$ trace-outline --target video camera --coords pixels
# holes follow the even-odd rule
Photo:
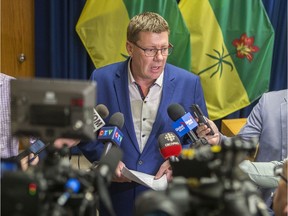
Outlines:
[[[269,215],[265,205],[261,198],[257,189],[246,174],[242,172],[238,166],[246,157],[250,152],[254,152],[256,148],[257,143],[253,138],[249,141],[245,141],[238,137],[228,138],[218,146],[203,145],[202,147],[186,149],[182,150],[181,155],[178,162],[170,162],[173,170],[173,180],[168,186],[167,190],[162,192],[150,191],[144,192],[142,196],[138,197],[136,201],[135,216],[146,216],[151,215],[160,216],[186,216],[190,215],[197,216],[228,216],[232,215],[237,216],[250,216]]]
[[[16,79],[11,81],[10,90],[11,88],[11,126],[12,134],[19,137],[24,136],[29,136],[38,137],[45,141],[50,141],[60,137],[65,138],[77,138],[85,140],[95,140],[95,134],[93,131],[93,109],[96,104],[96,83],[91,81],[70,80],[52,79]]]
[[[119,148],[111,149],[106,156],[103,156],[96,167],[91,167],[90,171],[77,170],[71,169],[67,156],[70,150],[65,146],[61,149],[57,149],[51,144],[46,148],[47,156],[37,166],[31,167],[25,172],[18,169],[7,170],[1,173],[1,215],[8,216],[61,216],[74,216],[96,215],[96,209],[100,199],[112,216],[114,212],[107,189],[108,185],[111,181],[114,171],[123,154]],[[96,83],[88,81],[39,79],[18,79],[11,81],[11,126],[12,134],[19,137],[36,137],[44,141],[44,143],[51,142],[58,138],[75,138],[83,140],[95,140],[95,134],[93,131],[93,115],[96,102]],[[5,162],[13,163],[13,160],[4,162]]]
[[[113,148],[104,156],[100,160],[97,167],[92,167],[89,171],[81,170],[76,170],[71,167],[67,158],[62,158],[68,154],[67,146],[59,151],[52,151],[52,148],[48,148],[48,155],[44,161],[37,166],[33,167],[24,172],[20,170],[3,173],[1,181],[1,215],[6,216],[92,216],[96,216],[96,210],[99,206],[99,201],[102,201],[103,204],[111,214],[113,216],[114,212],[107,189],[118,163],[122,158],[122,151],[118,148]]]

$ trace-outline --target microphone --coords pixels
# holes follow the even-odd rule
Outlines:
[[[63,206],[65,205],[67,201],[71,196],[72,193],[78,193],[80,189],[80,182],[75,178],[72,178],[68,179],[68,180],[65,185],[65,189],[66,191],[58,198],[57,203],[58,205]]]
[[[109,184],[111,181],[114,173],[118,165],[119,161],[121,161],[123,156],[123,151],[119,148],[112,148],[106,155],[102,155],[98,164],[98,166],[91,170],[95,170],[98,175],[102,177],[105,181],[105,184]]]
[[[98,136],[98,140],[103,142],[105,145],[103,153],[105,156],[109,150],[114,146],[120,146],[123,138],[123,133],[119,130],[123,127],[124,123],[124,117],[122,113],[120,112],[115,112],[111,117],[108,124],[111,126],[102,127],[99,132]]]
[[[180,154],[182,150],[182,145],[181,147],[180,141],[176,135],[177,134],[171,133],[173,132],[169,132],[167,133],[159,134],[158,141],[160,152],[162,156],[165,160],[168,159],[173,162],[177,162],[179,161],[178,157]]]
[[[187,114],[185,111],[183,107],[179,104],[172,104],[168,107],[167,111],[170,118],[174,121],[172,125],[172,126],[176,132],[180,137],[182,137],[187,134],[193,143],[197,142],[198,141],[198,137],[196,135],[193,131],[193,129],[197,127],[199,125],[189,112]]]
[[[69,178],[66,183],[65,186],[65,191],[62,195],[58,197],[56,205],[55,205],[53,210],[51,214],[53,216],[60,216],[64,214],[65,213],[64,208],[64,206],[73,193],[78,193],[80,189],[80,182],[75,178]]]
[[[109,115],[109,111],[107,107],[105,105],[101,104],[97,105],[93,110],[94,110],[93,121],[93,131],[94,133],[100,129],[104,126],[105,126],[105,123],[103,119],[107,117]]]
[[[119,148],[113,148],[106,153],[108,154],[102,155],[102,156],[99,162],[99,165],[95,168],[97,181],[96,182],[99,195],[99,196],[107,210],[110,214],[111,216],[115,216],[116,215],[114,211],[112,203],[108,192],[107,187],[110,183],[112,180],[113,175],[117,167],[118,163],[122,160],[123,154],[122,150]]]

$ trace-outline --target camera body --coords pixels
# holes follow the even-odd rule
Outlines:
[[[53,145],[49,145],[47,149],[47,156],[38,166],[30,167],[27,171],[17,170],[7,170],[1,174],[1,193],[2,197],[1,202],[1,215],[8,216],[96,216],[96,210],[99,206],[100,201],[111,215],[115,215],[108,192],[108,188],[115,170],[120,160],[122,159],[123,153],[120,148],[111,148],[106,155],[102,156],[95,167],[94,165],[88,170],[76,170],[71,167],[67,156],[69,151],[68,147],[65,146],[60,150],[53,147]]]
[[[30,167],[27,171],[23,172],[22,170],[10,171],[3,172],[1,180],[1,193],[2,197],[1,202],[1,215],[14,216],[18,215],[25,216],[35,216],[78,215],[74,213],[79,211],[80,207],[85,197],[85,192],[88,186],[91,193],[96,194],[95,173],[72,169],[69,165],[68,158],[63,158],[55,151],[53,152],[48,152],[47,158],[40,164],[36,167]],[[71,192],[65,187],[66,183],[72,178],[76,178],[79,183],[81,188],[77,193]],[[58,198],[63,194],[67,193],[68,191],[70,196],[66,203],[62,206],[58,204]],[[92,200],[94,204],[92,208],[96,210],[96,200]],[[84,210],[83,215],[88,211],[88,207]],[[89,185],[82,184],[89,181]]]
[[[2,194],[1,207],[2,205],[1,214],[4,215],[10,216],[17,215],[40,215],[40,212],[43,212],[41,199],[45,200],[44,199],[47,186],[47,182],[46,179],[38,177],[27,172],[27,173],[17,170],[19,171],[8,172],[4,172],[2,178],[1,182]]]
[[[227,139],[221,143],[221,146],[216,146],[204,145],[197,148],[183,149],[178,162],[170,161],[173,172],[173,180],[165,191],[158,192],[154,191],[147,191],[137,198],[135,216],[159,215],[168,216],[186,216],[190,215],[197,216],[244,216],[269,215],[266,208],[262,209],[260,203],[264,204],[256,187],[249,178],[247,174],[243,173],[238,166],[246,157],[249,152],[255,151],[257,144],[256,140],[245,141],[238,137],[235,137]]]
[[[47,79],[39,79],[19,79],[11,80],[11,126],[12,134],[19,137],[24,136],[29,136],[38,137],[47,142],[60,137],[65,138],[76,138],[84,140],[95,140],[95,134],[93,131],[93,109],[96,104],[96,82],[75,80]]]

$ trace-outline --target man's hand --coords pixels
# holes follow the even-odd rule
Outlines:
[[[64,146],[65,145],[70,148],[79,144],[80,142],[80,140],[78,139],[73,139],[63,138],[59,138],[54,141],[54,146],[59,149],[63,148]]]
[[[122,172],[122,170],[125,166],[125,164],[121,161],[120,160],[115,171],[115,175],[113,177],[112,181],[115,182],[131,182],[131,180],[127,179],[124,175],[123,177],[121,170]]]
[[[155,179],[157,179],[161,178],[165,173],[168,181],[168,182],[172,181],[173,178],[172,173],[172,168],[170,164],[169,160],[166,160],[160,167],[156,175],[155,174]]]
[[[20,162],[22,170],[24,171],[28,169],[30,165],[31,166],[32,165],[33,166],[37,165],[39,161],[39,157],[38,156],[33,154],[34,153],[29,153],[31,154],[27,156],[23,158],[22,158]]]
[[[220,133],[217,127],[214,123],[214,122],[210,120],[207,117],[207,120],[212,128],[215,134],[213,135],[206,135],[212,130],[209,128],[204,124],[199,124],[198,128],[197,128],[196,132],[199,138],[205,138],[208,142],[209,144],[214,145],[218,145],[220,141]]]

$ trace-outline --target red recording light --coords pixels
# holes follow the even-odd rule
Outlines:
[[[84,102],[82,98],[74,98],[76,99],[71,99],[71,106],[74,106],[83,107]]]
[[[33,196],[34,195],[36,194],[37,190],[37,185],[34,183],[30,183],[28,187],[29,193],[29,194]]]

